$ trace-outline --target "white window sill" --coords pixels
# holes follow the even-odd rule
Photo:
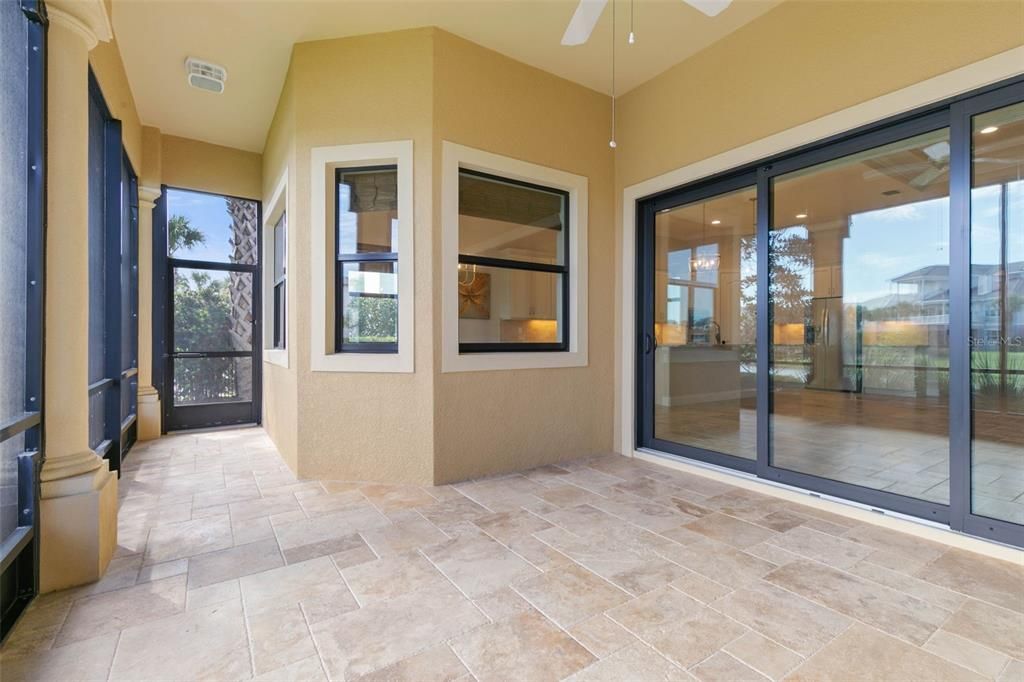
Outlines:
[[[266,363],[272,364],[286,368],[289,368],[288,353],[288,349],[263,349],[263,361]]]
[[[553,352],[539,352],[473,353],[446,355],[443,359],[443,372],[471,372],[497,370],[514,370],[583,367],[588,364],[586,351],[555,351]]]

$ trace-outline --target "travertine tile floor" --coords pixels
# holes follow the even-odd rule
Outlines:
[[[431,488],[352,482],[295,480],[261,430],[248,429],[169,437],[134,449],[121,483],[120,549],[105,578],[95,585],[39,597],[18,625],[0,658],[2,680],[237,680],[362,679],[371,680],[765,680],[1024,680],[1024,567],[958,550],[655,465],[611,455],[450,486]]]

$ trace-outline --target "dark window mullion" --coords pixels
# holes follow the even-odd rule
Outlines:
[[[562,265],[541,263],[517,260],[459,254],[458,258],[459,264],[475,265],[487,267],[535,271],[540,272],[561,274],[568,273],[568,266]]]

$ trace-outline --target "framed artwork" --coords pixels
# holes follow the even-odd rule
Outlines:
[[[491,295],[491,274],[476,272],[469,270],[459,270],[459,319],[490,319]]]

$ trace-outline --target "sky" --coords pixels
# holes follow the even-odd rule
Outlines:
[[[167,208],[168,220],[176,215],[186,216],[194,228],[200,229],[206,237],[205,242],[187,250],[183,249],[174,254],[178,258],[224,262],[229,262],[232,249],[229,242],[232,232],[232,222],[227,210],[226,198],[220,196],[174,189],[167,189]]]

